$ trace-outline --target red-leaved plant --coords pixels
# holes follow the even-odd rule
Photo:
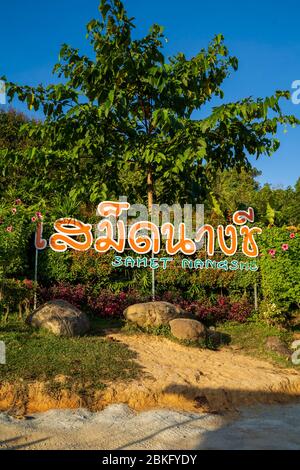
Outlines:
[[[124,310],[129,306],[138,303],[149,301],[149,297],[142,296],[138,291],[130,290],[123,292],[115,293],[109,290],[104,290],[97,295],[90,292],[86,286],[80,284],[76,285],[63,283],[47,288],[40,288],[39,293],[41,303],[42,302],[54,299],[63,299],[80,308],[98,317],[107,318],[121,318]],[[166,292],[156,299],[166,301],[179,305],[184,310],[197,318],[207,324],[212,324],[226,321],[228,320],[240,322],[245,322],[251,315],[253,308],[249,302],[244,300],[237,302],[231,302],[229,297],[221,296],[214,302],[208,300],[204,301],[189,301],[171,292]]]

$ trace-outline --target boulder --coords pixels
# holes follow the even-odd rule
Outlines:
[[[54,300],[46,303],[34,311],[27,319],[28,323],[34,327],[46,329],[58,336],[70,337],[83,335],[89,330],[90,324],[87,316],[77,308],[70,304],[70,303],[63,300]]]
[[[221,331],[216,331],[214,327],[210,327],[207,331],[207,338],[209,342],[212,347],[217,348],[221,346],[222,345],[229,345],[231,341],[231,337],[228,334],[220,332]],[[237,347],[234,345],[230,348],[234,349]]]
[[[125,319],[136,324],[141,327],[147,327],[151,326],[155,327],[164,325],[168,325],[170,320],[181,316],[185,313],[181,308],[167,302],[160,301],[156,302],[150,302],[132,305],[127,308],[124,312]]]
[[[275,352],[280,355],[288,357],[292,356],[291,355],[291,353],[289,349],[283,341],[277,336],[271,336],[267,338],[265,345],[268,350]]]
[[[185,318],[177,318],[169,322],[171,328],[171,332],[173,336],[181,340],[186,340],[197,341],[201,339],[205,339],[207,334],[206,327],[200,322],[196,320]]]
[[[289,323],[290,323],[291,326],[296,327],[300,326],[300,313],[297,313],[293,315]]]

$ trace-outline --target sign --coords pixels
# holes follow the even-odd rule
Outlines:
[[[102,219],[97,225],[96,236],[93,235],[93,226],[73,218],[62,218],[55,221],[54,226],[55,233],[52,234],[48,242],[43,237],[43,223],[39,222],[36,233],[35,245],[38,250],[42,250],[48,246],[55,252],[61,253],[70,249],[81,252],[85,252],[92,249],[99,253],[106,253],[113,249],[117,255],[112,266],[141,267],[148,267],[155,269],[161,266],[164,270],[172,260],[175,255],[180,254],[190,258],[199,252],[203,252],[204,239],[206,255],[212,258],[216,252],[217,247],[221,253],[228,257],[232,257],[240,250],[249,259],[250,263],[240,263],[236,260],[230,261],[226,260],[220,261],[184,258],[182,262],[182,268],[210,268],[230,270],[244,269],[257,270],[256,264],[250,262],[260,254],[255,237],[263,232],[259,227],[251,227],[246,224],[254,224],[254,211],[251,207],[246,210],[239,210],[233,214],[232,223],[226,226],[220,225],[214,228],[211,224],[203,224],[196,228],[194,239],[187,235],[187,227],[185,222],[180,222],[177,226],[169,221],[164,223],[160,226],[148,220],[141,220],[134,222],[127,226],[121,218],[122,214],[129,211],[131,205],[126,202],[118,202],[106,201],[99,204],[97,212]],[[128,257],[124,259],[119,255],[124,254],[126,249],[130,249],[140,257],[136,258]],[[155,257],[164,251],[167,255],[160,258]],[[152,254],[152,259],[145,257],[148,253]]]

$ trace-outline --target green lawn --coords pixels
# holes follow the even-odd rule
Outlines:
[[[293,341],[292,332],[279,330],[278,328],[269,326],[263,323],[256,322],[252,321],[244,324],[236,323],[231,323],[229,322],[218,326],[218,330],[230,336],[230,345],[237,347],[239,352],[254,356],[263,359],[268,360],[281,366],[299,368],[299,366],[293,365],[291,361],[280,355],[272,351],[268,351],[265,346],[265,343],[268,337],[273,336],[278,336],[289,348]]]
[[[124,344],[107,339],[103,335],[103,328],[109,326],[107,322],[96,321],[90,334],[79,338],[59,338],[45,331],[34,329],[15,319],[10,319],[6,325],[0,324],[0,340],[5,341],[7,358],[5,365],[0,365],[0,375],[1,381],[15,382],[21,379],[26,383],[36,381],[48,381],[51,388],[51,381],[55,387],[55,377],[61,375],[66,376],[68,380],[64,384],[64,388],[69,384],[79,389],[84,385],[85,391],[89,388],[94,390],[103,388],[107,382],[118,380],[129,380],[135,378],[139,373],[139,366],[134,360],[135,354],[127,348]]]

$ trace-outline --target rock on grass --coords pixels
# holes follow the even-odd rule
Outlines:
[[[28,317],[27,321],[31,326],[45,329],[58,336],[71,337],[84,335],[90,328],[90,324],[88,318],[85,313],[79,310],[78,308],[63,300],[54,300],[46,303],[37,309]]]

